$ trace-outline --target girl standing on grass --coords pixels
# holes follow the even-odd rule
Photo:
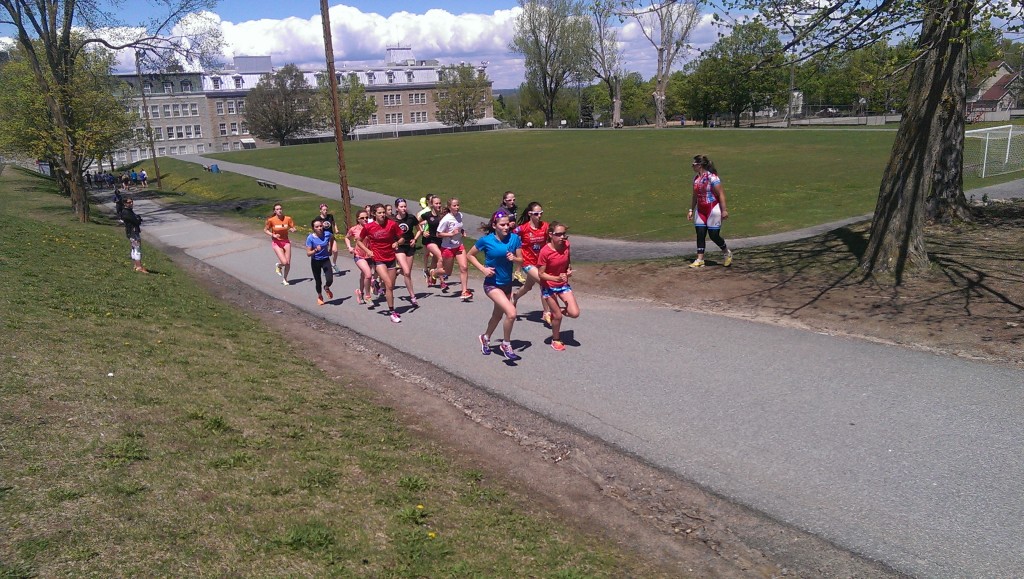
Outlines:
[[[288,234],[297,230],[291,217],[284,215],[282,204],[274,204],[274,213],[266,220],[264,232],[272,238],[272,248],[277,259],[275,270],[277,274],[281,276],[283,285],[289,285],[288,274],[290,269],[291,249]]]
[[[469,261],[486,276],[483,283],[484,292],[493,303],[493,308],[484,333],[478,337],[482,354],[487,355],[491,354],[490,343],[491,335],[496,329],[499,322],[503,320],[503,340],[499,349],[506,359],[513,361],[520,359],[511,346],[511,332],[517,316],[516,307],[511,298],[513,263],[522,262],[521,240],[517,234],[511,232],[512,222],[508,214],[502,211],[493,213],[491,221],[480,229],[485,233],[470,250],[468,256]],[[477,257],[478,253],[483,253],[485,258],[484,264],[480,263]]]
[[[515,293],[512,298],[514,305],[540,281],[537,265],[538,254],[548,239],[549,225],[541,220],[543,213],[543,207],[537,202],[533,201],[528,204],[526,210],[518,221],[518,225],[512,230],[521,238],[523,259],[522,270],[526,276],[524,284]],[[542,307],[544,324],[550,325],[551,317],[547,302],[542,295],[540,299]]]
[[[412,270],[417,241],[421,235],[417,217],[408,212],[408,203],[406,199],[399,198],[395,200],[396,213],[392,220],[401,228],[402,236],[396,249],[396,258],[405,282],[406,287],[409,294],[410,303],[414,306],[418,306],[416,295],[413,287]]]
[[[354,241],[358,239],[363,227],[368,221],[368,212],[364,210],[357,213],[357,224],[352,226],[347,232],[344,239],[348,251],[353,257],[355,265],[360,272],[359,284],[355,292],[357,304],[364,304],[364,296],[367,303],[372,300],[370,293],[370,282],[372,275],[372,268],[369,260],[371,255],[357,245],[353,245]]]
[[[321,217],[317,217],[311,222],[312,232],[307,237],[305,244],[307,257],[310,257],[310,264],[314,279],[318,305],[324,305],[323,293],[327,293],[328,299],[333,299],[333,294],[330,288],[333,282],[333,273],[330,260],[331,249],[334,245],[334,235],[327,229],[325,221]],[[321,213],[326,206],[322,206]]]
[[[696,155],[691,165],[695,173],[693,181],[693,189],[691,205],[686,217],[694,222],[697,236],[697,258],[688,266],[692,268],[700,268],[705,266],[704,258],[707,235],[721,250],[724,257],[723,266],[730,267],[733,257],[720,233],[722,221],[728,218],[729,214],[726,208],[726,197],[720,179],[712,162],[705,155]]]
[[[119,216],[125,226],[126,236],[130,243],[130,257],[133,261],[134,271],[141,273],[151,273],[142,265],[141,244],[141,226],[143,219],[134,212],[133,207],[133,198],[128,198],[123,200],[123,207],[119,214]]]
[[[550,240],[542,249],[538,257],[538,271],[542,286],[542,296],[547,301],[551,316],[552,339],[551,346],[555,351],[565,351],[565,346],[560,337],[560,328],[563,317],[578,318],[580,311],[568,280],[572,274],[567,227],[555,220],[549,224]],[[564,309],[559,306],[559,298],[565,305]]]
[[[437,282],[432,272],[433,268],[437,267],[442,263],[441,238],[437,236],[437,229],[443,216],[441,197],[434,195],[428,195],[427,200],[429,211],[420,214],[420,224],[424,228],[423,239],[423,245],[425,249],[424,260],[424,274],[428,287]]]
[[[468,287],[468,264],[462,241],[464,232],[463,215],[460,211],[460,202],[458,198],[450,198],[447,206],[448,212],[441,220],[438,226],[437,234],[441,239],[442,263],[443,267],[441,285],[441,292],[448,292],[447,278],[452,273],[454,261],[457,261],[460,269],[461,297],[463,301],[471,301],[472,293]],[[436,277],[438,270],[432,270],[430,274]]]
[[[401,230],[395,222],[387,217],[385,206],[381,204],[377,204],[372,207],[375,220],[365,225],[360,232],[356,242],[359,247],[373,255],[374,267],[384,288],[386,301],[388,309],[384,314],[389,314],[392,322],[401,323],[401,317],[394,309],[394,296],[393,289],[397,273],[396,266],[396,249],[402,236]]]

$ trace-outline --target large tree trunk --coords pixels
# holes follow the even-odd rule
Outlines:
[[[911,77],[907,104],[881,184],[867,248],[861,262],[862,269],[868,273],[892,273],[900,284],[908,271],[927,268],[929,264],[924,241],[924,227],[927,208],[933,205],[937,215],[966,215],[966,201],[962,190],[963,138],[967,63],[965,38],[970,29],[974,0],[927,0],[924,20],[918,44],[925,52],[915,65]]]

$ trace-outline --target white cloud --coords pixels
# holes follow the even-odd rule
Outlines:
[[[421,14],[397,12],[388,16],[367,12],[345,5],[334,5],[330,11],[337,68],[378,65],[383,62],[387,45],[409,45],[417,59],[438,59],[442,64],[488,61],[488,73],[496,88],[512,88],[520,85],[524,78],[523,58],[509,52],[508,45],[513,35],[515,19],[521,9],[517,7],[488,14],[465,13],[456,15],[442,9],[431,9]],[[307,69],[324,69],[325,65],[321,20],[318,12],[305,17],[297,16],[280,19],[261,19],[238,22],[225,21],[214,15],[221,28],[225,44],[224,59],[228,63],[235,55],[270,55],[276,67],[291,63]],[[619,40],[624,52],[623,65],[627,71],[639,71],[646,78],[652,76],[656,67],[656,54],[634,20],[626,20],[619,31]],[[717,29],[709,15],[705,15],[691,35],[690,43],[697,48],[707,48],[717,39]],[[688,56],[682,56],[675,66],[680,68]]]

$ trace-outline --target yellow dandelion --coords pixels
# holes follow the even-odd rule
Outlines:
[[[427,534],[430,539],[432,539],[436,538],[436,533],[432,531]]]
[[[415,507],[420,510],[424,509],[424,506],[421,504],[419,504]]]

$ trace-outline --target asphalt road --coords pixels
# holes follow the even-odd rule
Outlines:
[[[1022,577],[1024,569],[1024,371],[940,356],[879,344],[626,301],[578,295],[584,315],[564,323],[565,352],[555,352],[543,342],[551,333],[540,324],[537,293],[523,299],[512,343],[524,358],[513,365],[497,355],[481,356],[476,342],[491,309],[481,290],[469,304],[419,286],[421,308],[410,310],[402,288],[395,291],[404,322],[394,325],[381,313],[356,304],[352,296],[358,274],[351,266],[335,283],[336,300],[317,307],[307,259],[300,250],[294,260],[291,286],[282,286],[273,269],[274,257],[265,236],[239,234],[162,209],[153,202],[139,200],[135,209],[146,218],[143,236],[173,246],[273,296],[439,366],[487,390],[585,432],[736,501],[910,575],[926,577]],[[356,203],[377,202],[372,193],[354,190]],[[286,184],[277,172],[260,176]],[[480,275],[471,275],[471,286],[480,286]],[[217,161],[223,171],[235,165]]]

